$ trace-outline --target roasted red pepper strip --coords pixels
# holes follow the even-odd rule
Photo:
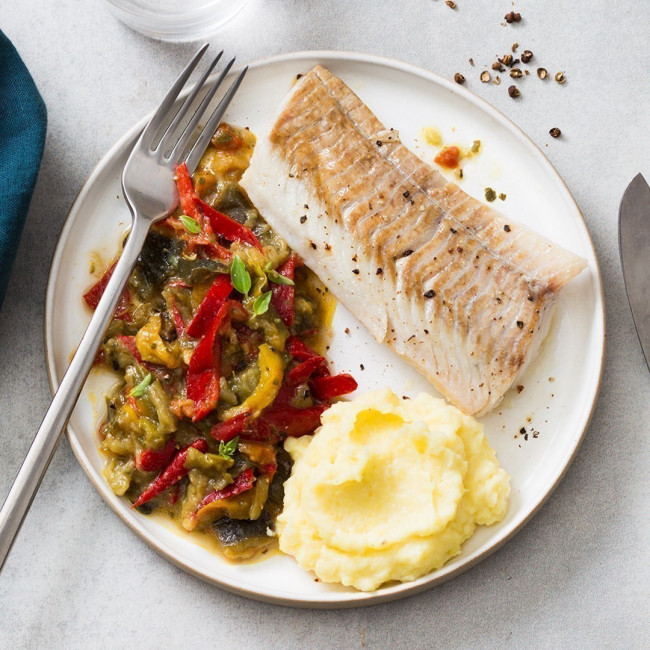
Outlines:
[[[186,215],[196,220],[201,225],[203,220],[201,213],[195,202],[198,197],[194,188],[186,163],[182,163],[176,167],[176,182],[179,194],[180,204],[182,212]]]
[[[325,361],[324,357],[315,356],[304,361],[293,368],[287,373],[286,380],[289,385],[294,385],[305,383],[310,378],[313,373],[323,365],[325,365]]]
[[[174,452],[175,448],[175,441],[170,439],[162,450],[150,450],[152,449],[139,450],[136,452],[135,463],[136,469],[143,471],[156,471],[162,469],[167,464]]]
[[[334,376],[320,377],[313,378],[310,383],[311,394],[318,400],[328,400],[332,398],[350,393],[357,389],[358,385],[356,381],[351,375],[343,373]]]
[[[299,361],[303,361],[320,356],[303,342],[295,336],[291,336],[286,340],[285,349],[291,356]]]
[[[219,390],[221,355],[221,343],[218,333],[219,323],[216,319],[210,329],[197,345],[190,359],[186,381],[188,398],[195,402],[192,421],[196,422],[206,416],[216,407],[219,396]]]
[[[267,476],[272,479],[275,474],[277,470],[277,464],[273,463],[274,464],[268,464],[261,467],[260,468],[260,473],[263,475]]]
[[[118,335],[115,337],[118,342],[122,344],[138,363],[143,363],[141,356],[136,346],[135,340],[135,336]]]
[[[214,237],[209,220],[205,218],[195,202],[198,198],[185,162],[176,167],[176,182],[179,195],[181,212],[195,220],[201,229],[199,233],[190,233],[177,217],[167,217],[162,223],[182,233],[183,237],[187,242],[186,252],[190,253],[194,252],[197,246],[216,247],[219,254],[217,256],[221,258],[223,254],[223,248],[214,242]]]
[[[100,279],[83,295],[83,299],[90,308],[94,310],[96,309],[116,266],[117,261],[108,268]],[[126,287],[121,296],[115,311],[114,318],[130,322],[131,317],[128,311],[130,300],[130,292]]]
[[[171,302],[173,318],[178,337],[181,337],[186,330],[185,324],[183,320],[182,316],[176,305],[175,301],[172,297]]]
[[[262,247],[259,241],[252,231],[227,215],[220,212],[213,208],[197,197],[194,201],[196,208],[201,210],[204,215],[208,218],[214,233],[223,237],[229,241],[241,241],[255,247],[262,252]]]
[[[285,346],[286,351],[295,359],[299,361],[307,361],[316,358],[323,358],[310,348],[301,340],[294,336],[290,336],[287,340]],[[328,376],[331,374],[325,361],[316,367],[313,372],[314,376],[320,377],[323,376]]]
[[[226,442],[230,441],[243,431],[246,420],[250,415],[249,411],[238,415],[226,421],[217,424],[213,426],[210,432],[210,436],[216,440]]]
[[[132,508],[140,506],[175,484],[187,475],[188,471],[185,467],[185,462],[189,448],[192,447],[204,453],[208,450],[207,443],[204,439],[198,439],[190,445],[177,452],[168,464],[133,504]]]
[[[220,308],[210,328],[198,344],[190,360],[187,375],[187,397],[195,402],[194,414],[192,419],[193,423],[203,418],[215,408],[219,397],[219,385],[221,365],[221,343],[218,335],[226,330],[233,316],[245,320],[249,315],[239,301],[228,300]]]
[[[253,487],[254,479],[253,470],[249,467],[238,475],[231,484],[220,490],[216,490],[207,495],[201,502],[195,512],[196,515],[202,508],[216,500],[222,500],[245,492]]]
[[[204,244],[204,248],[210,256],[218,259],[225,262],[229,262],[233,256],[231,252],[226,248],[217,242],[213,242],[205,245]]]
[[[289,406],[282,406],[272,407],[263,413],[260,418],[265,423],[283,432],[288,436],[296,437],[311,433],[320,425],[320,418],[322,413],[329,408],[330,404],[320,404],[315,406],[303,409],[299,409]]]
[[[285,324],[289,327],[293,325],[294,311],[294,304],[295,288],[291,285],[286,285],[271,283],[271,289],[272,293],[271,302]],[[278,274],[293,281],[295,277],[296,260],[296,256],[292,253],[289,257],[277,270]]]
[[[226,275],[222,274],[217,276],[205,297],[199,306],[197,312],[186,330],[188,335],[194,337],[200,337],[204,335],[211,325],[232,291],[233,287],[229,277]]]

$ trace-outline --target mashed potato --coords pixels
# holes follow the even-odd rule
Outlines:
[[[284,511],[277,521],[280,549],[296,558],[302,568],[313,571],[324,582],[337,582],[369,592],[390,580],[413,580],[439,567],[461,551],[461,544],[472,535],[479,524],[488,525],[500,521],[505,515],[510,487],[508,475],[499,466],[494,452],[485,438],[482,425],[442,400],[423,394],[412,400],[401,400],[389,389],[367,393],[353,401],[334,404],[322,417],[323,424],[314,437],[288,438],[285,445],[295,462],[292,474],[285,485]]]

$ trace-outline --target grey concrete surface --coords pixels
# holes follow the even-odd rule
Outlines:
[[[579,0],[575,2],[518,0],[513,8],[524,16],[520,24],[501,26],[511,0],[458,0],[454,11],[441,0],[265,0],[251,0],[244,11],[210,40],[245,61],[282,52],[311,49],[358,50],[406,60],[451,78],[458,70],[468,78],[467,86],[500,109],[536,141],[562,175],[582,209],[594,241],[603,274],[608,324],[606,363],[598,405],[582,448],[561,485],[540,512],[514,539],[482,563],[447,584],[399,602],[351,611],[300,611],[253,602],[206,585],[159,557],[114,516],[83,474],[66,441],[61,444],[0,579],[0,647],[5,648],[363,648],[650,648],[648,546],[650,377],[637,342],[624,291],[617,244],[618,202],[629,180],[640,170],[650,180],[650,97],[648,81],[650,5],[642,0]],[[43,304],[49,264],[60,229],[78,190],[101,156],[124,131],[154,107],[195,46],[166,44],[146,39],[117,23],[101,0],[1,0],[0,27],[12,39],[32,73],[49,109],[49,131],[42,168],[0,322],[0,499],[4,498],[50,399],[44,359]],[[524,79],[521,98],[514,102],[501,87],[480,84],[480,68],[508,50],[513,40],[532,50],[549,71],[565,70],[569,82],[563,87]],[[553,141],[547,131],[560,126],[564,137]]]

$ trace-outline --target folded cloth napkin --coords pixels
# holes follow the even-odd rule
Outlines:
[[[30,74],[13,45],[0,29],[0,308],[4,298],[10,274],[39,169],[45,141],[47,118],[45,105]]]

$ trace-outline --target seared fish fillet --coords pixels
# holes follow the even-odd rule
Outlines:
[[[494,407],[517,379],[536,352],[547,331],[553,305],[559,289],[585,267],[587,262],[473,199],[406,148],[395,131],[386,129],[371,111],[340,79],[318,65],[293,87],[268,137],[260,138],[242,182],[259,211],[340,300],[363,323],[378,342],[385,343],[416,368],[453,404],[470,414],[482,414]]]

